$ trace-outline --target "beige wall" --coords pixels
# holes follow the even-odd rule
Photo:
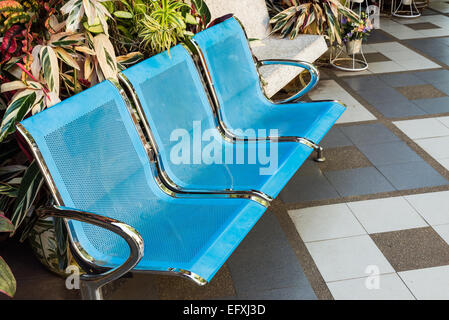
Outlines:
[[[226,14],[233,13],[244,25],[249,38],[255,38],[262,39],[268,36],[269,20],[268,12],[265,4],[265,0],[205,0],[212,14],[212,19],[222,16]]]

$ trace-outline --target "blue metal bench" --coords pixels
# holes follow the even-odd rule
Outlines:
[[[101,298],[101,286],[132,270],[179,275],[204,285],[211,279],[261,216],[268,205],[310,154],[315,145],[329,129],[344,109],[339,103],[326,103],[285,105],[279,110],[272,111],[272,123],[243,121],[242,129],[278,129],[283,134],[296,127],[308,131],[302,136],[282,136],[256,137],[238,136],[222,123],[217,113],[216,104],[210,101],[205,87],[188,50],[180,45],[122,72],[120,77],[133,99],[144,128],[143,132],[125,91],[117,81],[105,81],[21,122],[17,128],[28,142],[43,173],[57,205],[39,210],[38,215],[62,217],[66,219],[72,253],[82,267],[97,274],[82,275],[82,295],[87,298]],[[170,155],[175,143],[169,138],[175,130],[180,129],[187,135],[203,134],[204,130],[195,128],[194,121],[201,121],[203,128],[213,132],[211,139],[235,154],[275,144],[278,149],[278,168],[270,174],[260,175],[261,164],[211,163],[194,163],[173,164]],[[259,120],[269,117],[261,107],[258,114],[250,108],[257,101],[240,94],[240,109],[233,109],[241,118],[254,117]],[[224,91],[237,89],[245,77],[239,75],[233,82],[220,88]],[[219,29],[236,20],[231,19],[213,28]],[[228,50],[228,56],[224,56],[224,63],[234,56]],[[192,154],[193,158],[202,154],[201,148]],[[291,114],[303,117],[292,122]],[[238,101],[238,95],[232,97],[232,101]],[[248,94],[257,92],[249,89]]]
[[[218,124],[231,135],[238,136],[235,129],[251,129],[278,128],[280,141],[296,141],[313,146],[318,153],[317,161],[324,161],[322,154],[322,149],[318,144],[327,132],[344,111],[345,107],[341,102],[335,101],[304,102],[294,103],[317,84],[319,77],[318,71],[313,65],[306,62],[290,60],[258,60],[253,56],[244,30],[236,18],[232,17],[195,35],[189,44],[199,57],[199,65],[206,76],[209,91],[213,101]],[[292,96],[281,101],[274,101],[266,97],[262,88],[258,71],[259,67],[274,64],[282,64],[300,67],[309,71],[311,79],[308,85]]]
[[[214,275],[265,211],[266,206],[246,198],[246,194],[236,193],[230,194],[228,200],[213,194],[185,194],[183,198],[166,190],[154,174],[156,170],[147,144],[125,94],[117,82],[105,81],[21,122],[17,127],[29,144],[50,188],[57,205],[37,211],[40,216],[53,216],[66,218],[72,254],[83,268],[101,273],[81,275],[83,298],[101,299],[101,286],[132,270],[171,274],[187,277],[201,285],[206,284]]]
[[[206,191],[211,190],[230,190],[251,192],[269,202],[274,199],[311,153],[313,149],[308,146],[294,142],[275,143],[277,155],[273,167],[268,174],[261,174],[261,169],[268,171],[268,164],[261,164],[258,158],[254,163],[248,163],[247,154],[258,155],[260,147],[263,154],[268,153],[274,142],[266,141],[237,143],[232,139],[228,139],[225,133],[220,134],[214,121],[213,109],[199,74],[189,52],[183,46],[179,45],[166,52],[156,55],[123,71],[119,77],[132,96],[156,157],[155,162],[161,166],[160,174],[165,176],[167,181],[171,181],[174,190]],[[182,129],[187,139],[210,132],[212,142],[203,142],[203,148],[208,143],[212,143],[223,152],[219,157],[218,162],[204,163],[201,158],[203,150],[193,150],[189,163],[174,164],[171,158],[171,151],[178,142],[170,139],[172,132]],[[245,154],[245,164],[237,163],[236,154]],[[192,150],[195,142],[189,142]],[[226,154],[233,156],[228,160]]]

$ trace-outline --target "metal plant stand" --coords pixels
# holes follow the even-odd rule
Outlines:
[[[366,70],[368,67],[368,63],[363,53],[362,46],[359,53],[347,54],[345,47],[346,46],[338,45],[335,48],[337,51],[335,58],[332,58],[332,54],[331,52],[330,64],[334,67],[340,70],[353,72],[362,71]],[[357,58],[356,55],[360,55]]]
[[[362,3],[365,2],[366,9],[369,5],[368,0],[346,0],[344,5],[352,10],[355,3],[357,3],[359,4],[359,8],[358,13],[360,17],[362,10]]]
[[[421,14],[416,5],[415,0],[401,0],[397,6],[396,5],[396,0],[392,0],[391,8],[391,12],[392,16],[394,16],[402,18],[416,18],[421,16]],[[408,6],[409,10],[404,9]]]

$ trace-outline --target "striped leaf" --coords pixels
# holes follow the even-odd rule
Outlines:
[[[84,14],[83,0],[70,0],[62,7],[61,8],[61,12],[65,14],[69,14],[66,20],[66,29],[67,31],[71,31],[73,32],[78,30],[79,29],[81,20]]]
[[[117,65],[117,61],[112,43],[110,42],[109,37],[104,34],[100,34],[95,36],[93,40],[97,59],[101,70],[103,74],[106,79],[111,78],[117,79],[117,71],[118,73]]]
[[[15,230],[14,226],[9,219],[5,217],[3,212],[0,211],[0,232],[12,232]]]
[[[117,62],[122,65],[132,65],[143,59],[144,55],[140,52],[136,51],[138,52],[133,52],[117,57]]]
[[[63,61],[63,62],[69,66],[78,70],[80,70],[80,68],[77,62],[74,57],[67,52],[67,51],[62,48],[56,48],[52,49],[54,50],[58,58]]]
[[[36,99],[36,94],[34,90],[26,89],[22,91],[17,93],[12,99],[3,117],[0,129],[0,142],[6,138],[6,136],[15,131],[15,124],[23,119],[30,111],[34,104]]]
[[[11,270],[1,256],[0,258],[0,292],[5,294],[10,297],[13,297],[16,291],[16,281],[13,274]]]
[[[192,0],[192,3],[195,8],[195,9],[199,14],[201,18],[201,22],[205,25],[209,24],[209,23],[211,20],[211,14],[204,0]]]
[[[24,175],[18,191],[18,193],[14,208],[11,217],[11,221],[14,225],[16,230],[24,220],[36,197],[38,192],[43,184],[44,180],[36,161],[33,161],[26,171]]]
[[[69,47],[78,45],[82,45],[84,40],[84,36],[83,35],[79,33],[67,32],[61,32],[51,36],[50,40],[48,44],[52,46],[53,47]]]
[[[52,47],[48,46],[43,46],[40,51],[39,58],[40,56],[40,61],[42,68],[43,76],[51,92],[55,92],[59,96],[59,68],[57,56]]]

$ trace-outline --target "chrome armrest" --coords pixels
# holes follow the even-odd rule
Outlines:
[[[135,229],[128,225],[117,220],[96,214],[68,208],[60,206],[54,206],[52,207],[40,208],[36,210],[38,217],[48,217],[50,216],[76,220],[98,226],[104,228],[117,234],[126,241],[130,248],[130,255],[126,261],[120,266],[110,270],[101,274],[84,274],[80,276],[81,295],[83,299],[92,299],[97,300],[102,299],[101,288],[104,285],[119,278],[131,270],[136,266],[143,256],[144,248],[144,242],[140,235]]]
[[[222,190],[199,190],[185,189],[175,184],[164,169],[163,162],[150,126],[138,96],[130,80],[123,74],[119,72],[118,78],[121,82],[112,79],[108,79],[119,91],[131,115],[132,119],[139,134],[142,143],[145,147],[146,152],[152,166],[154,177],[157,184],[165,193],[173,197],[184,198],[240,198],[249,199],[257,202],[266,207],[268,207],[273,199],[269,195],[257,190],[234,190],[230,189]],[[133,115],[133,110],[129,99],[124,88],[120,85],[123,83],[128,92],[131,97],[138,114],[141,120],[146,133],[148,137],[149,143],[146,139],[137,120]]]
[[[301,90],[290,97],[286,99],[278,101],[271,101],[277,104],[282,104],[290,102],[294,102],[316,86],[319,80],[320,75],[319,71],[313,64],[306,62],[297,60],[277,59],[267,59],[263,60],[257,60],[257,66],[260,67],[268,65],[283,65],[299,67],[307,70],[311,74],[311,79],[309,83]]]

